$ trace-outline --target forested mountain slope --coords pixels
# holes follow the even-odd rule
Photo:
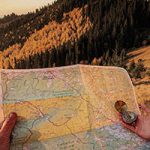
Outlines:
[[[28,38],[29,36],[37,30],[39,30],[49,23],[51,21],[60,21],[62,18],[64,13],[72,10],[73,8],[83,6],[86,2],[78,3],[74,1],[57,0],[51,5],[46,6],[35,10],[35,12],[31,12],[25,15],[19,15],[21,16],[16,15],[13,13],[10,15],[4,16],[4,18],[0,19],[0,50],[3,50],[14,44],[19,43],[23,44]],[[70,3],[71,2],[74,7],[71,6]]]
[[[81,37],[84,34],[92,28],[92,25],[90,21],[89,17],[83,19],[81,13],[82,15],[82,9],[76,8],[72,11],[72,12],[64,14],[63,18],[62,23],[58,23],[55,21],[49,22],[49,24],[47,25],[42,29],[36,32],[29,37],[22,47],[18,44],[12,46],[5,50],[2,54],[3,61],[3,65],[7,68],[15,68],[15,65],[19,65],[17,67],[29,68],[33,68],[46,67],[56,65],[65,65],[69,59],[69,55],[72,55],[73,58],[70,58],[70,62],[74,60],[74,51],[72,52],[71,48],[75,46],[77,51],[77,49],[78,45],[74,45]],[[71,50],[67,52],[68,47]],[[68,54],[66,57],[66,53]],[[78,64],[78,60],[76,60],[77,62]],[[72,64],[74,63],[76,62],[72,62]],[[70,44],[67,43],[69,42]],[[55,59],[54,61],[52,60]]]
[[[42,8],[34,13],[24,15],[22,21],[15,21],[11,24],[0,29],[0,46],[1,52],[0,56],[1,62],[1,68],[35,68],[59,66],[79,63],[80,61],[85,60],[89,63],[95,58],[100,58],[107,52],[108,57],[110,58],[115,48],[120,53],[134,47],[139,47],[143,44],[149,44],[150,39],[150,2],[141,0],[127,1],[129,0],[118,0],[114,1],[110,0],[59,0],[52,5]]]

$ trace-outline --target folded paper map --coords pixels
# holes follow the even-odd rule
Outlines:
[[[1,121],[11,112],[16,112],[19,116],[17,124],[12,135],[11,149],[14,150],[98,150],[105,149],[112,150],[117,149],[121,150],[128,149],[139,149],[149,145],[145,141],[121,126],[118,119],[117,112],[114,107],[115,102],[118,100],[123,100],[128,106],[129,110],[139,114],[140,112],[138,108],[132,83],[127,73],[124,69],[116,67],[101,67],[81,65],[76,65],[74,66],[44,69],[26,70],[1,70],[0,77],[0,95],[1,107],[0,111]]]

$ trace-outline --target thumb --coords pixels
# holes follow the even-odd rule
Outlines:
[[[122,126],[132,131],[132,132],[136,132],[136,128],[135,127],[124,122],[121,116],[121,114],[119,114],[119,119],[121,122]]]
[[[9,138],[15,125],[17,121],[17,114],[15,113],[11,113],[9,116],[4,122],[0,130],[2,136],[6,138]]]

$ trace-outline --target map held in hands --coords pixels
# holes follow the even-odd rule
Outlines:
[[[141,147],[148,146],[146,142],[121,126],[118,119],[118,113],[114,106],[116,101],[121,99],[127,104],[128,110],[137,114],[141,114],[140,113],[136,100],[132,83],[127,73],[124,69],[116,67],[100,67],[92,66],[77,65],[58,68],[40,69],[32,70],[1,70],[0,77],[1,77],[0,84],[0,98],[1,104],[0,115],[2,120],[11,112],[15,112],[19,115],[18,122],[13,133],[11,147],[12,150],[19,150],[23,149],[30,150],[89,150],[112,149],[137,149]]]

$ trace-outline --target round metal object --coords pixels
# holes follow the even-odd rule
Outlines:
[[[115,104],[115,109],[121,114],[122,118],[125,123],[130,124],[134,123],[137,119],[138,116],[133,112],[127,110],[128,108],[126,103],[122,101],[117,101]]]
[[[126,113],[122,113],[121,115],[124,122],[128,124],[130,124],[134,123],[137,119],[138,116],[133,112],[127,111]]]
[[[116,102],[115,105],[116,110],[121,113],[121,112],[126,111],[127,111],[128,108],[126,103],[120,100]]]

